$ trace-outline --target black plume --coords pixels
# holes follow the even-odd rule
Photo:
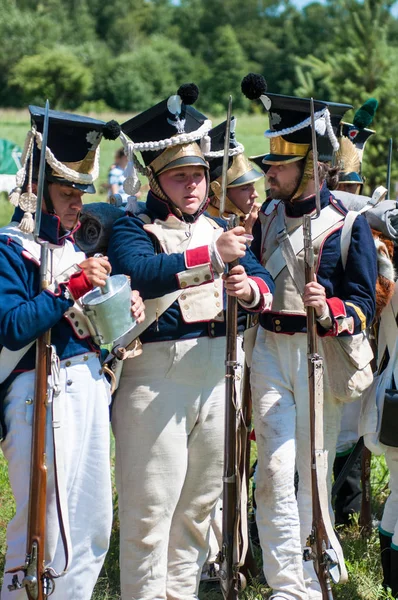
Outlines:
[[[267,89],[267,84],[265,79],[262,74],[250,73],[242,79],[241,86],[242,93],[249,99],[252,100],[260,98],[261,95],[266,93]]]
[[[121,132],[121,128],[118,122],[114,120],[111,120],[105,124],[102,131],[103,131],[103,137],[108,140],[115,140],[119,137]]]
[[[186,105],[190,105],[194,104],[198,97],[199,93],[199,89],[195,83],[187,83],[181,85],[176,93],[181,97],[183,103]]]

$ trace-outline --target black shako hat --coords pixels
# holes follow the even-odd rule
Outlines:
[[[58,111],[49,110],[49,121],[47,147],[51,158],[46,157],[46,179],[50,182],[55,182],[67,185],[88,193],[95,193],[95,188],[93,184],[99,173],[99,145],[102,138],[115,139],[120,135],[120,127],[114,120],[108,123],[88,117]],[[45,109],[37,106],[30,105],[29,109],[33,131],[35,131],[35,146],[33,152],[33,177],[37,178],[41,152],[38,146],[43,130]]]
[[[244,154],[244,146],[237,141],[236,136],[236,127],[237,119],[232,116],[230,127],[229,154],[229,164],[227,174],[227,187],[235,187],[254,182],[263,177],[263,173],[254,169]],[[210,181],[212,182],[221,178],[227,122],[224,121],[210,131],[209,135],[211,142],[211,150],[205,156],[209,163],[210,169]]]
[[[129,158],[130,162],[132,153],[140,152],[146,166],[150,166],[156,176],[166,170],[183,165],[200,165],[209,168],[199,144],[203,138],[207,138],[207,134],[211,128],[211,121],[192,106],[199,94],[199,90],[194,83],[182,85],[175,94],[122,124],[122,131],[131,139]],[[126,140],[125,147],[129,150],[128,142]]]
[[[268,93],[265,79],[260,75],[251,73],[242,80],[242,92],[250,99],[260,99],[269,115],[270,128],[263,134],[270,139],[270,152],[263,157],[264,164],[280,164],[297,161],[305,158],[312,147],[311,116],[310,99]],[[314,100],[315,125],[317,137],[318,159],[323,162],[331,161],[334,153],[338,148],[337,136],[341,119],[345,112],[350,109],[350,105]]]

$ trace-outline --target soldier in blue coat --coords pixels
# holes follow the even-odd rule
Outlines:
[[[208,166],[199,143],[208,145],[209,120],[192,106],[198,93],[195,85],[180,86],[179,92],[122,125],[122,129],[132,140],[125,140],[129,160],[138,166],[136,152],[140,151],[145,164],[140,167],[148,177],[150,186],[145,212],[137,216],[128,215],[115,223],[109,247],[109,256],[114,272],[128,274],[146,301],[148,327],[141,336],[143,355],[125,364],[112,416],[112,424],[116,440],[116,478],[119,497],[121,588],[123,599],[162,600],[197,598],[200,573],[207,555],[210,514],[222,490],[224,406],[225,314],[225,293],[236,296],[243,309],[262,312],[271,307],[272,279],[246,247],[243,226],[226,232],[224,222],[204,215],[208,202]],[[132,195],[136,190],[136,177],[131,163],[127,184]],[[241,260],[227,279],[224,274],[225,264],[237,258]]]
[[[270,197],[262,208],[255,228],[252,249],[274,278],[275,288],[272,310],[260,316],[260,325],[253,354],[251,377],[258,460],[256,491],[257,512],[256,517],[263,555],[265,576],[273,591],[271,598],[275,600],[321,600],[322,595],[312,561],[303,562],[303,550],[312,528],[310,428],[307,361],[306,306],[315,308],[319,340],[328,336],[349,336],[363,332],[373,319],[375,308],[376,258],[371,231],[364,217],[359,216],[353,224],[346,268],[341,261],[341,232],[347,210],[331,195],[326,182],[336,177],[338,169],[329,166],[334,151],[338,148],[336,133],[341,117],[350,106],[319,102],[314,103],[317,138],[321,212],[312,227],[316,280],[301,287],[295,275],[304,268],[302,215],[315,212],[315,187],[309,100],[267,93],[265,79],[252,73],[242,81],[242,90],[251,99],[260,99],[269,114],[270,128],[266,133],[270,140],[270,151],[263,159],[270,188]],[[324,447],[329,453],[329,471],[321,476],[330,488],[332,467],[340,424],[341,405],[332,392],[330,382],[343,375],[333,370],[333,364],[325,364],[326,374],[324,381]],[[294,269],[290,268],[278,244],[288,238],[296,258]],[[298,493],[296,499],[294,481],[296,468],[299,476]],[[344,574],[344,562],[340,554],[340,566]],[[334,549],[340,550],[336,539]]]
[[[54,350],[52,354],[46,434],[47,502],[45,550],[45,563],[54,575],[63,574],[55,580],[54,600],[89,600],[108,549],[112,518],[112,501],[109,454],[109,385],[103,374],[99,359],[100,349],[93,341],[79,298],[96,286],[103,286],[111,269],[108,258],[87,258],[74,244],[74,234],[78,227],[83,194],[95,192],[93,182],[98,173],[99,143],[103,135],[116,138],[120,130],[97,120],[53,111],[49,112],[49,126],[40,238],[49,242],[51,273],[50,288],[40,291],[40,246],[33,235],[37,180],[44,116],[43,108],[30,106],[32,129],[27,138],[24,167],[18,175],[22,188],[12,193],[12,199],[17,206],[11,223],[0,230],[0,395],[2,434],[1,448],[7,461],[10,480],[17,510],[7,529],[7,553],[1,599],[25,600],[25,588],[9,590],[13,575],[7,571],[24,565],[26,552],[35,370],[35,340],[49,329]],[[133,313],[139,320],[142,312],[142,300],[136,300]]]

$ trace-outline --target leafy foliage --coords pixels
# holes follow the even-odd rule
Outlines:
[[[19,91],[24,103],[43,104],[48,97],[53,108],[76,108],[89,93],[92,85],[92,75],[90,70],[79,62],[77,57],[67,49],[53,49],[36,55],[23,57],[15,66],[12,72],[10,81]]]
[[[111,109],[137,113],[174,92],[183,81],[194,81],[199,87],[198,109],[213,115],[224,114],[227,96],[232,92],[235,111],[262,111],[260,104],[246,101],[238,88],[242,76],[251,71],[264,74],[270,92],[294,95],[312,96],[316,98],[351,103],[356,110],[371,96],[378,100],[379,108],[372,125],[378,133],[367,144],[363,169],[367,179],[367,192],[386,180],[388,137],[397,137],[398,107],[398,20],[391,15],[391,8],[397,0],[327,0],[323,3],[312,1],[299,11],[290,0],[119,0],[110,3],[105,0],[39,0],[0,0],[0,106],[21,107],[51,96],[53,106],[68,108],[107,106]],[[392,181],[398,177],[398,164],[394,168]]]

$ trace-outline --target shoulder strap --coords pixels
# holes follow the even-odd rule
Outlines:
[[[351,242],[352,230],[353,225],[356,219],[360,213],[355,211],[349,211],[346,216],[341,232],[340,246],[341,250],[341,258],[344,270],[346,269],[349,247]]]
[[[329,205],[322,209],[320,217],[314,220],[312,228],[312,239],[314,240],[336,224],[344,219],[344,215],[331,206]],[[270,272],[271,276],[275,279],[286,265],[285,259],[282,254],[280,246],[278,246],[271,255],[265,265],[265,268]],[[290,241],[294,254],[297,255],[303,250],[304,246],[302,227],[301,225],[289,235]]]

